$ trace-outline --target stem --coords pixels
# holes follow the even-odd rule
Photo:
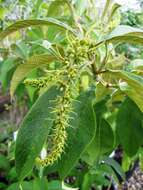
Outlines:
[[[77,29],[78,27],[83,37],[83,30],[80,24],[79,23],[77,18],[75,12],[74,8],[72,4],[69,0],[66,0],[66,2],[69,7],[71,11],[72,16],[76,26],[77,26]]]
[[[97,75],[98,75],[108,72],[108,70],[99,70],[94,73]]]
[[[23,190],[22,184],[19,185],[20,190]]]
[[[107,190],[111,190],[110,189],[112,185],[113,180],[113,176],[111,176],[110,184],[109,185],[107,189]]]
[[[106,64],[108,59],[108,46],[106,42],[105,44],[105,49],[106,51],[105,56],[103,60],[99,69],[100,70],[105,67]]]
[[[107,13],[109,7],[111,3],[111,0],[106,0],[106,3],[101,17],[102,21],[104,19]]]
[[[71,2],[69,0],[65,0],[71,12],[71,14],[76,24],[76,21],[75,12]]]
[[[42,178],[43,176],[43,169],[44,168],[40,167],[39,172],[39,177]]]

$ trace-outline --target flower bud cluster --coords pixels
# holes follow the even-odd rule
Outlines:
[[[84,62],[84,61],[89,59],[94,52],[94,50],[95,44],[90,42],[90,41],[85,39],[79,40],[80,39],[76,39],[72,41],[72,42],[69,46],[67,50],[67,58],[68,56],[70,60],[74,60],[76,63],[80,64]]]

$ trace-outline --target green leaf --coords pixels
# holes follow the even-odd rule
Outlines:
[[[59,160],[58,165],[59,169],[59,173],[62,179],[64,179],[75,165],[78,161],[81,155],[86,149],[92,140],[95,135],[96,128],[95,115],[93,109],[92,103],[94,91],[90,90],[90,91],[84,93],[80,95],[74,103],[73,108],[74,113],[70,116],[74,118],[70,120],[70,126],[68,130],[68,134],[67,145],[65,149],[65,153],[62,154],[61,160]]]
[[[98,174],[98,178],[97,177],[94,179],[99,179],[98,180],[102,185],[110,187],[108,186],[111,185],[111,181],[107,180],[106,176],[111,177],[112,175],[112,180],[113,178],[114,182],[118,184],[119,182],[119,178],[118,180],[117,174],[111,165],[107,164],[103,161],[103,158],[101,162],[101,163],[98,167],[98,169],[94,168],[96,169]],[[102,178],[100,177],[103,176]]]
[[[131,66],[133,70],[139,70],[143,71],[143,59],[136,59],[132,61],[131,62]]]
[[[23,190],[33,190],[33,186],[32,181],[26,182],[28,181],[24,181],[24,183],[23,181],[21,185]],[[18,183],[14,183],[8,186],[9,187],[5,190],[21,190],[20,186],[19,188],[19,183],[17,182]]]
[[[129,97],[135,102],[142,112],[143,112],[143,99],[142,101],[141,96],[142,92],[139,94],[138,95],[139,90],[135,90],[138,88],[134,88],[126,83],[127,82],[123,82],[119,84],[120,90]]]
[[[50,17],[59,16],[60,15],[62,10],[64,9],[62,9],[64,5],[65,3],[66,5],[66,0],[59,1],[55,0],[57,1],[53,1],[51,2],[49,7],[48,10],[47,16]]]
[[[117,15],[114,15],[118,12],[116,11],[122,6],[120,4],[116,3],[114,3],[112,7],[110,15],[108,19],[108,23],[113,19],[115,19],[113,18]]]
[[[78,16],[82,16],[82,15],[84,12],[87,6],[88,0],[78,0],[77,3],[76,7],[76,11]]]
[[[67,30],[72,33],[75,34],[75,32],[71,27],[64,23],[56,19],[52,18],[46,18],[46,20],[26,20],[18,21],[15,23],[11,25],[7,28],[4,31],[0,32],[0,40],[1,40],[7,36],[8,35],[21,29],[33,26],[43,26],[41,25],[55,26],[60,27],[62,29]]]
[[[119,163],[114,160],[114,159],[107,157],[106,156],[103,160],[105,164],[107,164],[114,168],[115,171],[121,176],[124,181],[125,179],[125,174],[123,170],[119,164]]]
[[[84,176],[84,178],[82,184],[82,190],[85,190],[90,189],[92,182],[92,178],[90,173],[86,173]]]
[[[98,84],[97,82],[96,89],[96,102],[98,102],[105,98],[107,95],[111,93],[111,90],[103,85],[103,84],[99,82]]]
[[[7,59],[0,64],[2,64],[0,70],[0,80],[4,89],[6,89],[6,88],[8,84],[7,78],[8,74],[8,72],[16,65],[14,64],[15,58],[10,57],[10,58]]]
[[[37,89],[29,85],[25,85],[25,87],[27,91],[29,98],[31,102],[34,102],[35,92],[36,94]],[[31,72],[30,73],[27,77],[28,79],[32,79],[37,77],[37,70],[34,70]]]
[[[7,185],[5,183],[1,182],[0,183],[0,188],[2,189],[6,189]]]
[[[55,57],[45,54],[41,54],[43,55],[35,55],[30,58],[26,61],[26,63],[19,65],[15,71],[12,78],[11,82],[10,91],[10,95],[13,96],[16,89],[20,82],[34,69],[36,69],[49,63],[50,63],[55,60]]]
[[[107,0],[105,4],[105,5],[102,15],[102,19],[104,19],[104,18],[107,13],[110,6],[112,2],[111,0]]]
[[[110,98],[108,97],[105,98],[105,96],[101,101],[97,102],[96,103],[94,106],[94,110],[96,114],[97,118],[96,116],[97,122],[99,125],[100,120],[104,115],[105,112],[106,114],[107,110],[108,112],[106,104],[108,99]]]
[[[11,47],[12,50],[16,56],[17,57],[19,57],[23,59],[27,59],[30,51],[30,47],[26,44],[23,42],[21,42],[17,44],[12,44]]]
[[[89,157],[90,164],[93,165],[96,160],[100,158],[100,156],[113,150],[114,142],[114,135],[111,127],[107,121],[104,119],[102,117],[98,124],[96,132],[96,135],[90,145],[87,150]]]
[[[17,181],[18,178],[15,167],[12,167],[8,173],[6,177],[7,179],[10,183],[14,181]]]
[[[99,148],[100,154],[104,154],[113,150],[114,142],[114,135],[111,127],[107,121],[106,120],[102,118],[99,124],[99,127],[97,129],[97,134],[96,132],[97,136],[95,138],[95,143],[98,142],[99,142],[100,146]]]
[[[132,156],[136,154],[138,150],[138,148],[142,145],[143,141],[143,134],[142,121],[143,115],[142,113],[136,105],[131,99],[127,98],[122,104],[117,115],[116,127],[118,138],[119,136],[119,140],[125,151],[128,156]]]
[[[113,70],[111,71],[110,69],[109,73],[115,77],[115,79],[121,79],[125,82],[127,83],[121,83],[120,81],[119,85],[120,89],[134,101],[138,106],[143,113],[143,97],[142,99],[143,95],[143,81],[142,77],[139,76],[129,72],[123,71],[118,71],[120,70],[114,71]]]
[[[53,180],[49,182],[48,185],[48,189],[51,190],[62,190],[63,189],[62,186],[62,182],[57,180]]]
[[[9,11],[8,10],[5,6],[5,8],[2,6],[0,6],[0,20],[3,20],[5,18],[5,14]],[[0,1],[0,3],[1,3],[1,2]]]
[[[50,182],[49,183],[47,179],[43,177],[44,178],[37,178],[33,180],[29,181],[23,181],[21,184],[22,188],[19,187],[19,183],[17,182],[18,183],[14,183],[10,185],[9,186],[7,189],[8,190],[22,190],[20,189],[25,190],[62,190],[62,183],[59,181],[53,180]]]
[[[122,163],[122,167],[125,172],[129,171],[130,169],[131,163],[132,165],[133,160],[124,153],[123,154]]]
[[[120,25],[114,29],[110,34],[106,36],[104,40],[107,42],[124,42],[136,44],[143,44],[143,30],[129,26],[124,25]]]
[[[34,14],[32,15],[34,19],[35,18],[38,17],[38,13],[40,13],[40,8],[43,1],[41,0],[36,0],[34,4],[32,12]]]
[[[54,101],[51,101],[56,99],[59,94],[59,90],[55,87],[53,87],[47,91],[42,95],[41,95],[25,117],[20,127],[17,138],[16,143],[15,157],[16,159],[16,170],[20,180],[27,176],[32,169],[34,165],[35,158],[38,156],[47,137],[50,129],[51,128],[53,123],[54,113],[52,113],[52,109],[55,105]]]
[[[43,177],[44,178],[38,178],[34,180],[33,181],[33,190],[48,190],[49,189],[48,186],[49,188],[48,181],[47,179]]]
[[[1,173],[3,171],[9,171],[10,167],[10,164],[7,158],[8,157],[3,156],[5,155],[0,154],[0,169]]]
[[[137,35],[135,36],[140,35],[143,37],[143,30],[142,30],[138,28],[133,27],[125,25],[120,25],[114,29],[110,34],[108,37],[110,39],[114,38],[115,37],[129,35]]]
[[[122,69],[125,64],[126,60],[126,57],[122,54],[117,56],[116,56],[109,61],[108,62],[105,67],[107,68],[105,69],[110,69],[117,70]]]
[[[124,92],[123,92],[119,89],[115,90],[111,95],[111,100],[113,103],[116,102],[122,102],[124,99]]]

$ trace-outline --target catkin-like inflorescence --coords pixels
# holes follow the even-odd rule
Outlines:
[[[60,86],[60,90],[63,91],[63,95],[58,97],[56,101],[57,106],[53,110],[56,114],[56,119],[55,119],[53,132],[51,138],[51,142],[49,142],[50,146],[50,149],[49,147],[47,158],[43,159],[37,159],[37,162],[41,165],[43,166],[47,166],[53,164],[61,155],[64,150],[65,144],[67,138],[67,134],[66,130],[69,125],[69,115],[72,110],[72,88],[73,82],[76,77],[76,68],[72,67],[70,67],[69,64],[65,70],[65,75],[63,81],[61,79],[59,82]],[[66,81],[65,79],[66,77]]]
[[[63,71],[58,70],[55,74],[54,72],[54,76],[52,72],[54,71],[50,72],[52,73],[48,73],[48,76],[43,77],[36,79],[25,79],[24,82],[25,85],[28,85],[38,89],[39,90],[42,88],[46,88],[50,86],[50,84],[58,83],[57,82],[58,80],[60,75],[61,75]]]
[[[46,77],[42,77],[44,78],[36,79],[28,79],[24,80],[24,84],[27,85],[29,85],[36,88],[40,89],[46,87],[47,87],[48,82],[48,78]]]

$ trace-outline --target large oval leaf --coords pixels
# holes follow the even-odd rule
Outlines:
[[[46,18],[46,20],[26,20],[18,21],[15,23],[11,25],[7,28],[4,31],[0,32],[0,40],[1,40],[7,36],[8,35],[21,29],[33,26],[40,26],[45,25],[52,26],[50,25],[54,26],[57,26],[61,28],[61,29],[68,30],[68,31],[73,33],[74,35],[75,33],[75,32],[71,27],[64,23],[56,19],[52,18]]]
[[[143,44],[143,30],[129,26],[125,25],[120,25],[114,29],[110,34],[106,36],[104,40],[108,42],[124,42],[138,44]]]
[[[16,161],[16,170],[18,175],[21,180],[31,171],[34,165],[35,158],[38,156],[47,137],[50,129],[52,126],[53,122],[54,114],[52,111],[52,107],[56,106],[55,105],[54,101],[59,94],[60,93],[58,89],[55,87],[53,87],[47,91],[42,95],[39,98],[28,113],[24,119],[20,127],[17,138],[16,143],[15,157]]]
[[[10,92],[10,94],[12,97],[17,87],[22,80],[34,69],[38,68],[51,62],[55,60],[55,57],[45,54],[41,54],[43,55],[35,55],[28,59],[26,63],[19,65],[15,71],[11,81]]]
[[[114,136],[113,131],[111,127],[107,121],[104,119],[102,117],[97,127],[96,135],[95,136],[93,140],[87,150],[87,152],[89,156],[89,161],[92,166],[97,160],[98,158],[99,160],[100,156],[104,155],[106,153],[111,153],[109,152],[113,151],[114,141]]]
[[[114,136],[113,131],[111,127],[108,122],[104,119],[104,115],[107,111],[106,102],[107,102],[107,98],[103,99],[99,102],[94,105],[94,110],[96,114],[97,122],[97,128],[95,138],[94,136],[93,140],[87,149],[87,154],[89,155],[88,162],[91,165],[93,165],[101,158],[99,157],[104,155],[104,154],[109,152],[113,150],[114,142]],[[110,135],[110,139],[109,137]]]
[[[92,103],[93,95],[93,91],[88,91],[90,92],[86,92],[79,96],[79,98],[74,103],[74,107],[73,111],[76,112],[70,116],[74,118],[70,120],[70,126],[68,130],[68,137],[66,149],[58,163],[59,171],[59,173],[62,179],[66,177],[71,170],[75,165],[79,159],[81,155],[86,149],[92,140],[95,135],[96,128],[95,115],[93,109]]]
[[[128,156],[132,156],[136,154],[138,150],[138,148],[142,145],[143,141],[143,130],[142,123],[143,115],[142,113],[136,105],[131,99],[127,98],[122,104],[117,115],[117,122],[116,126],[117,130],[117,134],[120,142]]]

